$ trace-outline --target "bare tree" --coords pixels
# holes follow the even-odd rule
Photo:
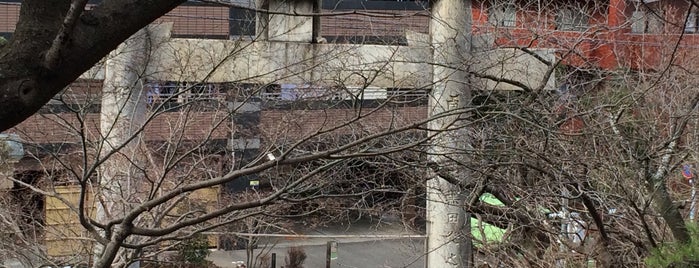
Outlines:
[[[2,106],[11,108],[2,110],[0,129],[5,130],[17,124],[36,112],[56,94],[103,58],[131,35],[185,1],[172,0],[150,1],[104,1],[89,10],[84,9],[88,1],[75,1],[65,0],[49,3],[42,1],[22,1],[20,16],[13,36],[6,45],[2,46],[2,78]],[[120,23],[116,17],[127,17],[131,19]]]
[[[404,90],[390,93],[370,87],[380,79],[401,76],[392,72],[387,63],[400,55],[399,47],[386,47],[381,60],[365,63],[351,58],[362,54],[361,47],[349,45],[327,50],[310,59],[304,58],[264,71],[262,75],[282,75],[271,82],[315,72],[313,64],[326,65],[339,64],[313,80],[303,80],[294,88],[280,88],[268,83],[244,83],[249,77],[237,78],[243,81],[210,82],[228,63],[246,55],[240,49],[255,49],[255,42],[228,42],[210,43],[209,50],[192,50],[187,46],[202,46],[189,40],[173,40],[174,43],[158,44],[156,35],[144,30],[106,60],[107,69],[102,92],[94,95],[68,90],[57,98],[66,112],[45,115],[46,121],[65,135],[64,146],[55,150],[39,150],[33,155],[47,172],[61,171],[57,177],[49,177],[40,185],[14,179],[16,183],[63,205],[63,223],[46,219],[46,231],[75,237],[85,249],[81,257],[94,253],[93,267],[126,265],[135,260],[150,258],[188,238],[235,223],[265,224],[266,229],[274,223],[266,219],[284,219],[309,215],[317,217],[348,218],[347,210],[376,215],[383,205],[398,210],[395,200],[408,195],[404,189],[417,180],[410,177],[390,180],[382,176],[406,167],[399,161],[406,150],[421,151],[431,135],[420,134],[428,120],[415,109],[396,100],[425,102],[424,90]],[[269,178],[264,187],[247,196],[235,196],[232,203],[220,204],[216,201],[193,202],[210,198],[212,186],[222,188],[253,176]],[[276,111],[279,119],[246,125],[244,112],[259,111],[261,105],[287,105],[293,109]],[[30,143],[35,136],[40,143],[42,138],[39,132],[24,132]],[[178,66],[187,59],[203,58],[211,59]],[[76,227],[77,233],[62,233],[62,226]],[[365,73],[346,72],[347,67],[356,68],[362,66]],[[252,151],[247,159],[240,158],[246,149]],[[68,194],[61,185],[69,185],[73,190]],[[96,118],[95,108],[98,103],[101,116]],[[160,74],[161,67],[170,71]],[[276,118],[272,113],[265,120]],[[435,114],[433,119],[447,115]]]
[[[62,172],[40,187],[17,178],[14,183],[65,203],[75,214],[87,238],[103,247],[93,266],[100,267],[156,256],[179,241],[209,231],[284,229],[284,222],[300,218],[318,223],[395,210],[413,219],[426,208],[416,204],[428,177],[439,176],[450,191],[463,195],[453,210],[469,214],[455,217],[458,239],[470,238],[479,250],[475,260],[510,266],[549,266],[594,262],[606,267],[641,265],[654,249],[672,240],[686,244],[692,241],[680,200],[687,199],[686,184],[675,179],[679,166],[694,160],[696,98],[692,73],[675,65],[687,66],[673,46],[666,47],[660,72],[624,69],[602,72],[592,67],[608,64],[610,47],[589,40],[599,29],[585,25],[606,9],[597,3],[553,5],[539,3],[535,10],[502,4],[489,6],[495,15],[473,26],[488,34],[464,38],[475,44],[457,55],[458,63],[437,61],[454,52],[434,50],[419,46],[338,46],[325,50],[301,44],[283,44],[287,51],[313,51],[311,57],[283,51],[273,43],[173,40],[163,47],[146,47],[151,65],[133,72],[133,81],[104,85],[123,88],[146,112],[116,104],[113,117],[96,120],[90,99],[72,107],[62,116],[45,115],[75,140],[59,150],[36,154],[47,173]],[[459,105],[427,115],[409,117],[412,108],[401,100],[428,102],[424,90],[456,80],[452,77],[420,76],[421,67],[467,75],[471,79],[455,89]],[[224,188],[239,182],[249,190],[212,201],[202,197],[214,187]],[[57,190],[57,182],[79,185],[76,203]],[[373,90],[388,77],[407,90]],[[231,64],[241,59],[269,63],[261,67]],[[244,125],[249,112],[261,114],[258,123]],[[123,173],[115,185],[104,184],[110,173]],[[444,150],[434,150],[448,136],[456,142]],[[444,98],[434,92],[431,103],[449,107]],[[485,233],[502,233],[499,243],[491,243]],[[72,75],[62,78],[45,88],[62,87]],[[271,10],[270,15],[295,16],[301,13]],[[104,213],[111,202],[119,204],[118,213]],[[129,120],[126,133],[118,128],[119,120]],[[511,9],[532,15],[513,19]],[[284,38],[285,31],[271,31],[273,38]],[[555,54],[539,51],[540,47],[557,48]],[[304,26],[313,20],[300,18],[294,22]],[[523,21],[540,27],[517,28]],[[609,33],[631,25],[615,24]],[[420,207],[413,213],[406,213],[405,207]],[[435,45],[456,41],[446,37]],[[245,73],[231,80],[228,73]],[[284,62],[269,59],[282,54]],[[552,8],[560,10],[559,14],[545,13]],[[372,100],[371,93],[384,96]],[[551,19],[559,28],[551,29]],[[458,241],[448,237],[445,243]]]

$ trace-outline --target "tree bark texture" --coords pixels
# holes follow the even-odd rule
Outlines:
[[[36,112],[56,94],[103,58],[131,35],[184,2],[184,0],[117,0],[103,1],[90,10],[72,13],[78,17],[64,35],[59,34],[63,26],[71,4],[70,0],[47,1],[43,0],[23,0],[19,19],[12,39],[5,45],[0,47],[0,113],[0,131],[6,130],[18,124]],[[58,53],[52,53],[49,58],[45,56],[53,46]],[[53,42],[60,36],[60,40]]]

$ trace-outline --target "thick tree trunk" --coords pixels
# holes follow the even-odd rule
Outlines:
[[[112,233],[110,241],[102,248],[103,254],[97,258],[93,264],[93,268],[105,268],[112,267],[115,260],[121,247],[123,241],[127,238],[128,234],[128,230],[122,227],[124,225],[117,225]],[[117,267],[125,267],[129,264],[123,264],[121,265],[117,265]]]
[[[43,0],[23,0],[19,20],[12,38],[8,43],[0,48],[0,108],[0,131],[6,130],[16,125],[36,112],[56,94],[103,58],[131,35],[185,1],[181,0],[119,0],[103,1],[90,11],[78,12],[74,26],[67,30],[67,38],[54,42],[64,24],[64,20],[72,1],[68,0],[47,1]],[[52,61],[44,57],[54,44],[58,45],[56,56]]]
[[[469,87],[466,82],[464,63],[470,48],[468,43],[471,25],[470,12],[470,0],[440,0],[433,3],[430,25],[431,40],[434,50],[433,87],[429,105],[429,112],[432,116],[464,107],[470,98]],[[462,208],[465,194],[458,185],[451,184],[442,178],[437,177],[427,181],[427,267],[432,268],[461,267],[472,267],[472,261],[469,217]],[[447,157],[458,157],[453,153],[460,153],[458,148],[464,149],[469,140],[461,134],[463,129],[442,132],[435,137],[431,151],[431,161],[439,165],[448,163]],[[429,122],[429,127],[434,131],[459,127],[460,115],[455,115]],[[467,173],[455,171],[453,175],[457,178],[466,179]]]
[[[661,216],[665,221],[673,236],[679,243],[690,243],[692,238],[690,235],[689,231],[686,226],[685,221],[681,214],[679,208],[674,203],[667,190],[664,179],[658,181],[652,181],[647,185],[655,185],[655,187],[648,187],[649,192],[652,194],[656,209],[658,210]]]

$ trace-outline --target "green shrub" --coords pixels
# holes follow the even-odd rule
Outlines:
[[[666,243],[653,250],[650,256],[646,257],[646,265],[651,268],[682,267],[696,267],[695,265],[699,264],[699,239],[692,239],[690,243],[683,244],[681,243]],[[692,237],[697,237],[699,231],[696,224],[688,224],[687,227]]]
[[[208,248],[208,241],[206,237],[202,235],[196,235],[191,238],[183,241],[179,244],[177,248],[179,256],[181,260],[187,263],[196,264],[204,264],[210,252]]]

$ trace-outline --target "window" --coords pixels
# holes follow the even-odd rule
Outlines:
[[[190,87],[187,95],[186,95],[189,99],[198,101],[205,100],[218,100],[222,99],[222,94],[220,94],[220,90],[219,85],[207,83],[208,84],[196,84]]]
[[[185,82],[161,81],[150,81],[146,83],[146,96],[148,104],[155,104],[164,102],[169,103],[185,103],[195,101],[219,101],[223,99],[219,84],[189,84]]]
[[[255,35],[256,19],[256,15],[254,11],[249,9],[242,9],[245,8],[255,8],[255,2],[251,0],[231,0],[233,5],[242,7],[244,8],[238,8],[232,7],[229,11],[229,25],[230,39],[237,39],[242,37],[247,38],[253,38]]]
[[[699,33],[699,9],[695,8],[690,11],[690,12],[687,17],[687,21],[685,23],[685,27],[684,31],[687,33]]]
[[[308,84],[303,84],[299,85],[295,84],[281,84],[280,93],[278,99],[283,101],[306,100],[323,100],[334,99],[336,93],[329,89]]]
[[[507,27],[512,27],[516,26],[516,8],[512,2],[506,1],[491,1],[491,4],[488,10],[488,20],[491,25],[498,27],[498,26]]]
[[[352,100],[356,99],[361,100],[383,100],[387,99],[387,91],[385,88],[375,87],[359,86],[361,87],[347,87],[344,95],[352,95],[350,96],[337,96],[342,97],[347,100]]]
[[[587,9],[583,7],[565,7],[559,9],[556,18],[556,26],[558,30],[569,31],[584,31],[588,29],[588,22],[589,18],[587,14]]]
[[[663,11],[660,7],[658,2],[652,3],[640,4],[636,6],[636,10],[632,14],[631,23],[632,33],[662,33],[664,24],[663,23]]]
[[[160,85],[160,89],[159,94],[160,101],[172,102],[176,102],[178,99],[178,95],[179,89],[180,87],[178,83],[172,81],[168,81]]]
[[[428,101],[429,94],[428,90],[423,89],[405,88],[388,88],[386,96],[387,100],[391,103],[400,105],[405,106],[415,106],[426,105]]]

